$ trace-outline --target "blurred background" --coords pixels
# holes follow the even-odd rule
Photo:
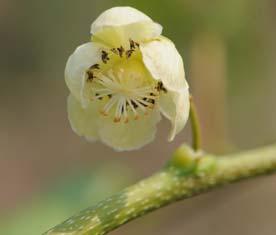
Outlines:
[[[203,129],[204,146],[206,150],[215,153],[227,153],[260,146],[276,142],[276,94],[275,90],[276,84],[276,0],[150,0],[81,0],[77,1],[69,0],[0,0],[0,131],[0,235],[38,235],[75,213],[118,191],[144,177],[148,176],[163,165],[177,146],[184,141],[189,142],[190,131],[188,125],[173,143],[167,143],[166,139],[170,125],[165,120],[159,125],[157,138],[154,142],[139,151],[118,153],[99,143],[91,144],[75,135],[70,128],[67,118],[66,103],[68,92],[64,82],[64,68],[67,58],[77,46],[89,40],[90,23],[104,10],[113,6],[126,5],[136,7],[164,26],[164,35],[172,39],[184,58],[187,77],[197,104]],[[137,234],[180,235],[184,234],[233,235],[275,235],[276,227],[276,176],[269,176],[229,186],[192,199],[177,203],[132,222],[111,233],[115,235]]]

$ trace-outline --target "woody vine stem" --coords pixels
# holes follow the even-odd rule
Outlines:
[[[200,130],[194,104],[195,103],[191,102],[190,118],[192,127],[193,137],[193,149],[185,145],[180,146],[174,153],[168,163],[154,175],[139,182],[100,202],[96,205],[84,210],[68,219],[45,233],[45,235],[103,235],[134,219],[172,203],[181,200],[186,199],[224,185],[245,179],[276,172],[276,144],[271,146],[224,156],[215,156],[197,151],[200,147]]]

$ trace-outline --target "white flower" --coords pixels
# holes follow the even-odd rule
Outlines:
[[[160,112],[173,123],[169,138],[170,142],[182,130],[188,118],[189,110],[189,95],[188,86],[185,77],[182,58],[171,41],[161,35],[162,27],[140,11],[130,7],[116,7],[103,12],[91,26],[92,41],[78,47],[68,60],[65,71],[65,79],[71,93],[68,99],[68,108],[69,118],[72,128],[78,135],[83,136],[90,140],[100,140],[117,150],[130,150],[140,148],[154,139],[157,124],[160,120]]]

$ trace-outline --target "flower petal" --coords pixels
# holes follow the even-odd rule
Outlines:
[[[172,125],[172,127],[169,135],[168,140],[171,141],[174,139],[175,135],[179,133],[183,128],[188,120],[190,107],[189,94],[189,92],[187,88],[186,88],[176,91],[168,91],[168,92],[161,95],[159,103],[161,112],[165,117],[171,121]]]
[[[141,12],[136,9],[129,7],[114,7],[104,12],[95,20],[91,26],[91,34],[93,35],[92,40],[95,41],[99,41],[111,47],[117,47],[121,46],[121,45],[125,47],[129,46],[129,39],[139,42],[155,38],[161,35],[162,31],[162,26],[152,21],[148,16]]]
[[[91,33],[94,34],[96,33],[104,27],[109,26],[121,26],[129,24],[131,24],[143,21],[152,21],[151,18],[146,15],[138,10],[134,8],[130,7],[115,7],[105,11],[95,20],[91,26]]]
[[[140,46],[141,51],[143,56],[143,60],[145,65],[150,72],[154,79],[159,80],[163,82],[165,88],[169,90],[176,91],[180,89],[188,88],[188,85],[185,79],[185,75],[182,57],[180,55],[172,42],[164,37],[160,37],[159,39],[148,42],[141,45]]]
[[[114,123],[112,119],[108,118],[109,117],[102,118],[101,122],[101,126],[99,129],[99,134],[102,141],[109,146],[119,151],[129,150],[133,150],[138,149],[145,145],[149,143],[154,139],[156,131],[156,127],[157,123],[161,120],[160,112],[156,109],[147,115],[142,116],[137,120],[131,120],[127,123]]]
[[[77,99],[81,101],[82,97],[82,91],[85,83],[86,75],[86,71],[90,66],[99,62],[101,57],[101,49],[100,51],[101,46],[102,45],[90,42],[89,42],[78,47],[74,52],[69,58],[66,65],[65,72],[65,80],[67,85],[69,89]]]
[[[68,117],[72,128],[74,132],[80,136],[84,136],[87,139],[91,141],[98,139],[97,129],[97,123],[99,115],[98,112],[98,106],[96,102],[95,100],[95,102],[84,109],[81,105],[81,103],[71,94],[70,94],[67,101]]]

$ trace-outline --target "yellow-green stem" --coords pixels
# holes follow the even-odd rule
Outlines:
[[[176,201],[191,197],[222,185],[238,181],[243,179],[274,172],[276,172],[276,145],[268,147],[262,148],[230,155],[217,157],[209,155],[201,156],[186,146],[182,146],[174,153],[173,157],[164,168],[154,175],[104,200],[98,204],[83,211],[45,233],[45,235],[103,235],[116,228],[138,217]]]

